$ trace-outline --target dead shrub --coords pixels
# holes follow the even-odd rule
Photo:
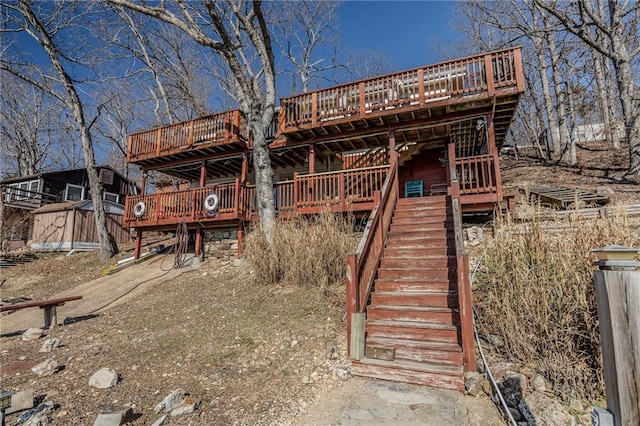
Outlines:
[[[247,235],[245,246],[245,258],[253,267],[258,281],[265,284],[273,284],[278,283],[294,285],[319,287],[325,290],[336,283],[343,284],[345,269],[344,256],[355,249],[357,241],[353,231],[353,219],[326,213],[310,217],[298,217],[287,220],[279,220],[274,230],[272,248],[268,247],[263,230],[257,228]]]
[[[573,213],[566,217],[544,222],[538,218],[526,223],[516,223],[508,219],[495,224],[494,236],[481,259],[474,286],[474,301],[479,313],[478,324],[481,333],[496,334],[502,337],[505,344],[499,350],[507,357],[528,365],[546,377],[554,386],[556,393],[563,397],[582,397],[593,401],[604,394],[604,387],[593,276],[595,258],[590,251],[611,244],[633,246],[639,243],[638,233],[633,233],[624,212],[611,217],[584,219]]]

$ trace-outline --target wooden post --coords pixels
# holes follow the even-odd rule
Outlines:
[[[141,253],[142,235],[142,231],[140,230],[136,230],[136,238],[134,254],[134,259],[137,260],[140,258]]]
[[[237,257],[241,257],[243,250],[244,230],[242,222],[240,222],[238,226],[237,237]]]
[[[198,227],[196,230],[195,247],[195,257],[200,257],[202,254],[202,240],[203,242],[202,228]]]
[[[248,160],[248,156],[247,152],[244,152],[243,155],[242,159],[241,180],[241,184],[245,184],[247,180],[249,164]]]
[[[460,181],[461,177],[458,175],[456,165],[456,156],[455,143],[452,142],[448,144],[448,163],[449,186],[448,191],[450,196],[454,197],[458,197],[460,194]]]
[[[141,195],[146,195],[147,173],[146,171],[142,171],[141,184]]]
[[[312,143],[309,146],[309,155],[308,162],[309,162],[308,166],[309,174],[314,174],[315,172],[315,145],[316,144]]]
[[[640,270],[640,262],[632,261],[639,249],[616,246],[610,246],[595,251],[601,259],[598,263],[599,270],[595,271],[594,278],[604,370],[604,377],[606,389],[607,409],[613,414],[615,426],[640,425]]]
[[[364,356],[364,345],[362,345],[362,351],[355,350],[357,346],[352,344],[352,340],[353,336],[352,332],[354,316],[358,313],[359,309],[358,302],[359,297],[358,293],[359,289],[357,265],[357,257],[356,253],[351,255],[347,255],[345,259],[346,263],[346,294],[347,304],[346,308],[347,312],[346,318],[347,338],[347,350],[348,356],[357,359],[362,359]],[[355,358],[361,352],[362,352],[360,358]],[[361,334],[364,338],[364,333]]]
[[[485,73],[486,77],[487,93],[489,97],[493,97],[495,93],[495,85],[493,69],[493,55],[488,54],[484,56],[485,62]]]
[[[395,130],[391,129],[388,134],[389,140],[389,154],[390,164],[395,164],[397,161],[397,150],[396,152]]]
[[[499,204],[502,200],[502,186],[500,169],[499,164],[499,157],[498,150],[496,146],[495,137],[495,129],[494,125],[493,114],[487,114],[487,131],[489,150],[492,156],[493,160],[493,173],[494,171],[497,199]]]
[[[200,170],[200,174],[199,187],[204,187],[206,184],[207,173],[206,164],[206,160],[202,160],[201,163]]]

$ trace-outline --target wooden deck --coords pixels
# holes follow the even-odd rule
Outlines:
[[[193,227],[197,224],[221,225],[241,220],[252,220],[257,212],[255,201],[255,186],[242,184],[237,178],[234,183],[185,190],[128,197],[125,205],[124,226],[139,228],[168,228],[184,221]],[[305,175],[296,175],[293,180],[281,182],[275,184],[276,208],[280,216],[318,213],[323,211],[340,212],[370,211],[374,207],[377,195],[380,190],[388,172],[388,166],[375,167]],[[205,199],[211,194],[216,194],[219,202],[216,212],[210,212],[205,209]],[[144,203],[144,214],[137,218],[133,208],[140,202]]]
[[[239,110],[233,110],[192,120],[129,135],[128,157],[126,161],[144,166],[150,166],[168,161],[182,161],[186,159],[209,155],[219,155],[237,151],[241,152],[249,147],[249,133],[246,121]]]
[[[483,106],[491,106],[494,114],[496,142],[501,145],[505,137],[519,97],[524,90],[524,80],[520,47],[481,55],[473,56],[315,91],[284,99],[281,103],[279,132],[292,141],[314,138],[326,138],[360,130],[367,132],[378,126],[401,126],[406,124],[414,128],[421,121],[465,110],[473,110]]]

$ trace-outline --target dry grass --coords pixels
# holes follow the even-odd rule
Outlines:
[[[329,213],[325,213],[311,218],[298,217],[294,219],[278,221],[274,232],[272,248],[268,248],[264,234],[260,229],[256,229],[246,237],[245,258],[254,268],[258,282],[269,284],[279,283],[291,285],[308,286],[326,289],[335,284],[343,282],[345,269],[344,256],[355,249],[357,242],[353,229],[353,220]]]
[[[624,213],[611,218],[581,219],[575,215],[546,222],[535,219],[528,223],[518,224],[508,219],[496,224],[495,236],[484,255],[477,275],[474,296],[479,312],[479,326],[482,332],[501,336],[505,344],[500,349],[507,358],[527,364],[546,377],[554,386],[556,393],[564,397],[580,397],[593,400],[603,395],[604,389],[596,304],[593,283],[594,257],[589,250],[612,244],[632,246],[640,242],[637,232],[633,232]]]

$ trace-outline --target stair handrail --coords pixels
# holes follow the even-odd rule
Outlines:
[[[454,177],[451,181],[450,193],[452,208],[453,223],[455,236],[455,246],[458,295],[461,335],[461,342],[463,358],[464,371],[476,371],[472,305],[469,255],[464,246],[462,220],[459,195],[460,191],[457,177]]]
[[[375,207],[370,216],[355,253],[345,256],[346,266],[347,318],[347,338],[350,343],[351,329],[351,318],[353,313],[364,312],[371,291],[386,239],[390,228],[391,220],[398,198],[398,168],[396,158],[392,158],[388,174],[380,192],[376,192],[374,198]]]

